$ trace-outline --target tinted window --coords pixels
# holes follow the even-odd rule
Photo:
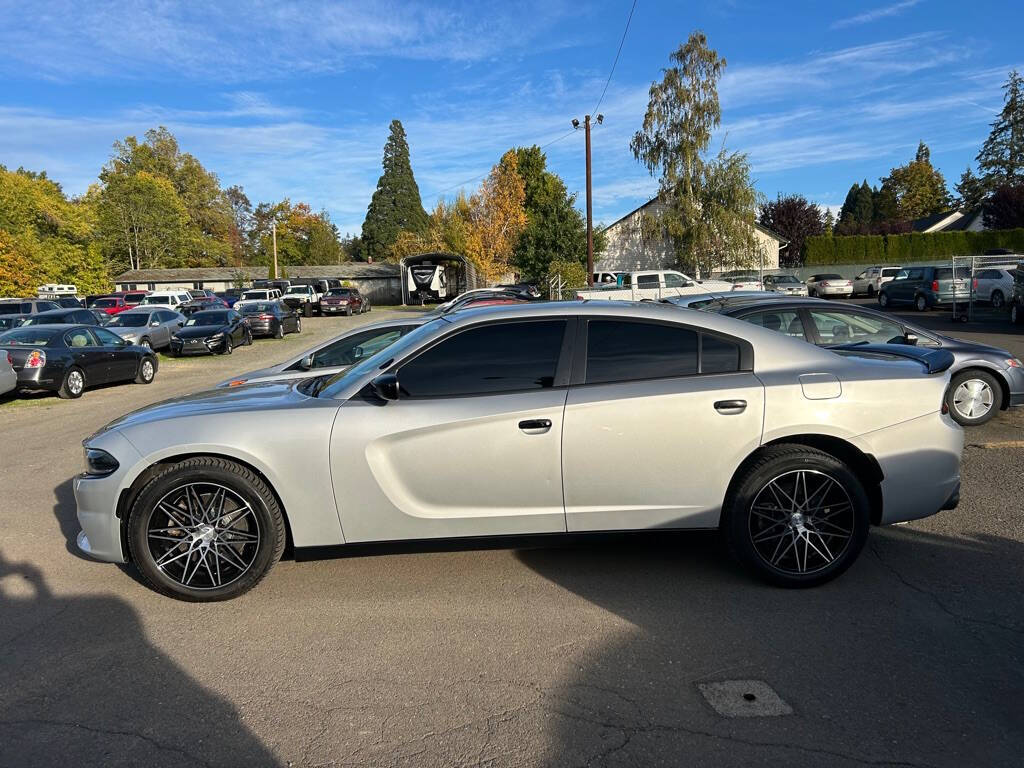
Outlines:
[[[586,383],[596,383],[692,375],[697,372],[697,346],[698,336],[695,331],[672,325],[611,320],[592,320],[588,325]]]
[[[642,275],[637,277],[636,284],[637,287],[642,289],[647,288],[659,288],[659,280],[657,275]]]
[[[767,310],[742,316],[742,320],[788,336],[804,339],[805,337],[803,324],[797,311],[793,310]]]
[[[907,279],[912,280],[919,280],[923,278],[923,269],[911,269],[906,271],[906,275]]]
[[[897,268],[886,268],[882,270],[881,275],[884,277],[894,277],[901,271]]]
[[[57,332],[53,330],[48,329],[44,326],[36,326],[38,327],[22,328],[10,330],[0,336],[0,344],[9,345],[38,346],[45,346],[49,344],[52,338]]]
[[[224,325],[231,322],[228,312],[208,311],[201,311],[192,315],[185,323],[186,327],[201,326],[215,326]]]
[[[701,335],[701,373],[725,373],[738,371],[740,367],[740,350],[738,344],[705,333]]]
[[[398,371],[402,395],[416,397],[454,396],[546,388],[553,385],[566,323],[562,320],[488,325],[458,333],[418,356]]]
[[[904,332],[902,326],[887,319],[871,315],[847,312],[811,310],[809,314],[817,330],[822,344],[839,344],[860,342],[879,343],[896,343],[904,340]]]
[[[390,345],[414,326],[406,326],[399,328],[375,329],[353,335],[335,342],[315,352],[313,356],[313,368],[350,365],[362,359],[370,356]]]

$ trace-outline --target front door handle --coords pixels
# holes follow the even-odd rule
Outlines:
[[[720,400],[714,403],[714,408],[720,413],[725,415],[738,414],[743,412],[747,406],[747,402],[741,399]]]
[[[548,432],[553,424],[550,419],[531,419],[518,422],[519,429],[528,434],[542,434]]]

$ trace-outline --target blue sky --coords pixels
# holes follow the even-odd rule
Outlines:
[[[390,119],[401,118],[409,137],[414,171],[428,210],[441,193],[451,196],[463,181],[471,189],[505,149],[513,145],[546,144],[550,167],[584,198],[583,137],[569,123],[594,108],[608,75],[632,0],[601,2],[350,2],[297,0],[176,3],[166,0],[0,1],[0,164],[46,170],[71,193],[81,193],[94,181],[115,140],[163,124],[226,185],[241,183],[254,203],[288,197],[327,209],[342,231],[358,232],[379,173],[381,152]],[[876,179],[911,158],[922,138],[951,186],[974,156],[1001,104],[1001,85],[1011,67],[1024,68],[1020,42],[1024,3],[909,0],[854,2],[660,2],[639,0],[617,69],[600,110],[606,119],[593,136],[595,220],[609,223],[650,197],[657,184],[629,154],[629,138],[640,127],[651,82],[692,29],[701,28],[728,64],[720,89],[724,121],[714,143],[749,153],[757,186],[764,195],[798,192],[823,205],[839,206],[853,180]]]

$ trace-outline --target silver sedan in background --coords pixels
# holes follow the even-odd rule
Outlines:
[[[183,315],[173,310],[143,306],[128,310],[113,316],[105,327],[123,338],[130,343],[156,350],[169,347],[171,335],[182,327],[186,319]]]
[[[275,365],[241,374],[219,383],[216,387],[234,387],[262,381],[300,379],[339,373],[363,359],[367,358],[395,342],[402,336],[426,322],[431,316],[415,316],[389,320],[356,327],[341,335]]]
[[[958,504],[963,430],[942,411],[952,356],[943,350],[867,348],[834,352],[732,318],[657,304],[610,301],[537,303],[481,308],[435,318],[336,376],[208,390],[154,405],[116,420],[85,441],[85,472],[74,481],[81,550],[101,560],[133,563],[145,581],[162,593],[192,602],[230,599],[257,585],[281,556],[288,532],[296,550],[359,543],[665,529],[719,529],[743,566],[770,583],[798,588],[827,582],[849,568],[864,547],[870,526],[922,518]]]

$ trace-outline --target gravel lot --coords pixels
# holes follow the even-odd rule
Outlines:
[[[1024,733],[1024,533],[1019,504],[1024,495],[1024,409],[968,433],[961,507],[917,523],[875,531],[860,561],[839,581],[808,591],[781,591],[751,582],[727,560],[713,535],[681,535],[608,539],[574,547],[362,556],[304,563],[282,562],[256,591],[227,604],[193,605],[162,598],[135,581],[130,570],[83,559],[73,549],[77,526],[70,481],[81,465],[79,442],[98,427],[129,410],[268,364],[349,326],[386,317],[379,309],[366,317],[304,320],[304,334],[237,349],[234,356],[163,362],[155,384],[106,387],[69,403],[49,397],[0,403],[4,490],[0,502],[0,765],[303,766],[601,765],[1018,766]],[[701,696],[703,688],[776,694],[784,704],[778,716],[724,717]],[[1024,355],[1022,336],[1010,326],[956,326],[932,312],[923,322]],[[717,687],[706,684],[734,680],[759,682]]]

